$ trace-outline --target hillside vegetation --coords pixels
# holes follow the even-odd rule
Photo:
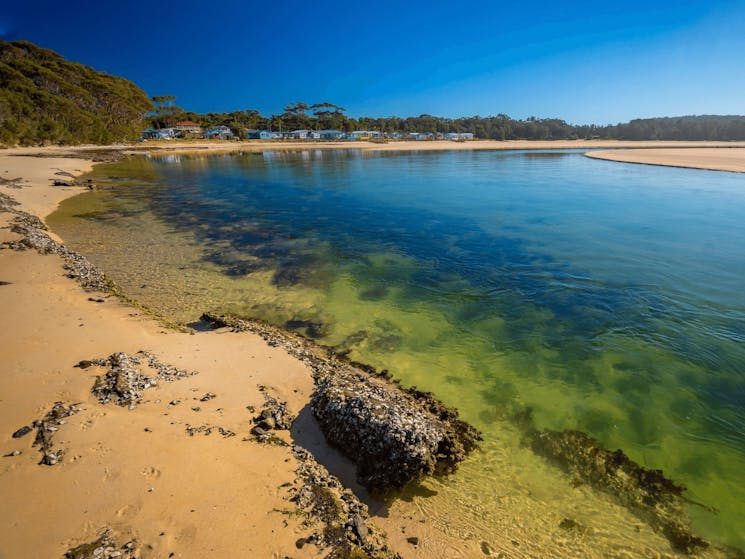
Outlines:
[[[78,144],[83,143],[102,144],[133,140],[139,137],[144,126],[144,114],[152,110],[153,106],[147,95],[133,83],[125,79],[98,72],[87,66],[66,60],[56,53],[24,41],[10,42],[0,41],[0,145],[34,145],[48,143]]]

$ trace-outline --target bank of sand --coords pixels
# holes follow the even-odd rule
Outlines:
[[[727,150],[721,147],[697,147],[685,149],[675,148],[630,149],[607,151],[594,151],[584,154],[592,158],[620,162],[699,169],[736,172],[745,173],[745,147],[732,147],[727,143]]]
[[[244,441],[252,425],[247,405],[259,409],[264,400],[258,385],[265,385],[296,414],[306,406],[313,386],[308,367],[252,334],[215,331],[190,334],[169,330],[154,319],[112,297],[88,293],[64,275],[61,258],[32,251],[1,250],[0,261],[0,306],[3,310],[3,335],[0,351],[0,491],[4,510],[0,531],[0,557],[61,557],[69,547],[94,539],[102,528],[111,526],[123,541],[135,536],[143,546],[143,557],[318,557],[326,553],[312,545],[296,548],[295,541],[310,534],[288,501],[287,485],[295,480],[296,459],[288,448]],[[91,162],[73,156],[84,152],[93,157],[98,150],[43,150],[47,156],[57,153],[66,157],[23,157],[18,154],[40,152],[38,148],[5,151],[0,154],[0,176],[22,188],[0,185],[0,191],[18,199],[23,210],[42,217],[53,211],[62,199],[83,192],[83,188],[50,186],[59,171],[75,174],[89,170]],[[100,404],[90,391],[99,370],[74,368],[80,360],[105,357],[119,351],[133,354],[148,349],[164,362],[201,373],[145,392],[143,403],[132,410],[112,404]],[[424,511],[402,504],[376,516],[374,522],[388,533],[391,547],[408,558],[483,557],[480,535],[433,528]],[[67,419],[56,434],[54,447],[66,449],[60,465],[39,466],[40,452],[32,446],[34,432],[16,440],[10,434],[44,415],[58,401],[80,404],[81,411]],[[551,555],[551,548],[541,553],[518,518],[494,530],[504,532],[500,542],[490,538],[491,549],[517,557]],[[218,433],[189,437],[186,426],[217,425],[238,434],[225,439]],[[0,212],[0,242],[19,238],[5,227],[13,215]],[[577,542],[586,557],[594,555],[590,540]],[[417,547],[406,541],[411,535],[420,538]],[[209,391],[217,396],[202,403],[201,398]],[[655,535],[655,545],[667,546]]]

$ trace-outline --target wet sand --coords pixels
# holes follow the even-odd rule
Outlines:
[[[631,149],[608,151],[595,151],[584,154],[592,158],[620,162],[653,165],[736,172],[745,173],[745,147],[731,147],[735,144],[727,144],[728,149],[709,147],[700,147],[684,149],[676,148]]]

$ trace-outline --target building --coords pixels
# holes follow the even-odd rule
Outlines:
[[[203,132],[203,137],[207,139],[213,139],[228,140],[233,139],[233,133],[230,128],[224,125],[220,125],[209,129]]]
[[[450,140],[458,141],[473,140],[474,138],[474,134],[469,132],[462,133],[450,133],[446,134],[445,139]]]
[[[338,140],[343,139],[345,135],[343,131],[337,130],[322,130],[318,131],[310,131],[310,139],[331,140]]]
[[[266,130],[248,129],[245,132],[246,138],[252,140],[273,140],[282,138],[280,132],[274,132]]]
[[[173,139],[177,137],[177,131],[173,128],[165,128],[161,129],[148,129],[143,132],[143,139],[164,139],[168,140]]]
[[[433,140],[435,139],[435,135],[431,133],[426,133],[412,132],[407,134],[407,139],[411,140],[422,141]]]
[[[201,126],[197,123],[192,121],[183,121],[178,123],[174,126],[174,130],[178,133],[183,137],[201,137],[203,133]]]
[[[372,131],[356,130],[358,131],[353,131],[347,134],[347,139],[359,140],[363,140],[378,139],[384,136],[378,131]]]
[[[304,140],[308,138],[309,136],[309,131],[307,130],[295,130],[289,133],[289,138],[291,139]]]

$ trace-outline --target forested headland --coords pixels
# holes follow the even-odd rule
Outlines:
[[[447,118],[424,114],[410,117],[351,117],[342,106],[327,102],[311,104],[300,102],[288,104],[280,114],[264,115],[252,109],[229,112],[200,114],[178,108],[174,96],[158,96],[151,98],[131,81],[97,71],[87,66],[66,60],[56,53],[24,41],[8,42],[0,40],[0,146],[93,143],[102,144],[136,140],[147,127],[164,128],[182,121],[192,121],[205,128],[221,125],[229,126],[237,137],[244,137],[247,128],[279,131],[333,129],[348,132],[355,130],[374,130],[385,134],[406,133],[440,134],[470,132],[478,139],[509,140],[556,140],[579,139],[745,141],[745,116],[691,116],[639,119],[613,125],[573,124],[554,118],[514,119],[506,115]]]
[[[145,124],[145,114],[154,107],[147,94],[130,81],[103,73],[84,65],[66,60],[56,53],[24,41],[8,42],[0,40],[0,145],[35,145],[49,143],[73,144],[88,143],[104,144],[134,140],[139,137]]]

